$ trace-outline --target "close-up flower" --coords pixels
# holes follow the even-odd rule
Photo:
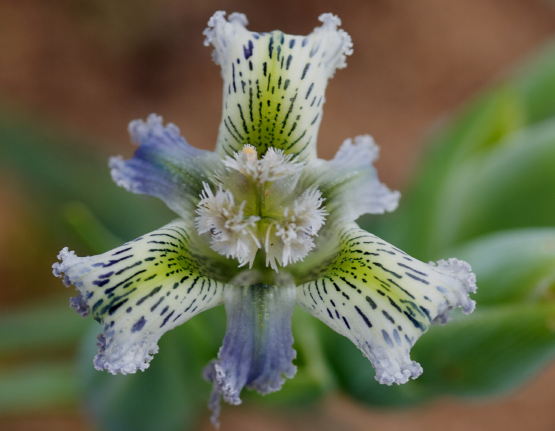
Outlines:
[[[423,368],[409,357],[412,346],[432,324],[447,322],[451,309],[459,308],[466,314],[474,310],[475,277],[468,263],[454,258],[424,263],[358,226],[357,219],[364,214],[382,214],[396,210],[400,195],[380,182],[374,165],[379,149],[368,134],[345,140],[331,161],[317,158],[317,140],[328,81],[353,52],[351,39],[335,14],[320,15],[321,25],[307,36],[293,36],[279,32],[250,32],[244,14],[217,12],[209,19],[204,43],[213,47],[213,59],[221,68],[223,83],[223,110],[215,151],[197,150],[182,137],[178,127],[155,114],[130,122],[129,133],[137,148],[131,160],[115,157],[109,161],[114,182],[131,192],[158,197],[178,216],[173,222],[100,255],[81,257],[64,247],[52,272],[79,291],[70,303],[82,316],[90,315],[103,326],[93,367],[119,375],[145,370],[158,350],[160,336],[205,310],[224,304],[227,318],[227,330],[217,357],[205,367],[204,377],[213,385],[210,407],[217,424],[221,400],[239,405],[244,387],[265,394],[279,390],[286,379],[296,375],[291,319],[296,304],[354,343],[374,367],[376,380],[384,385],[402,384],[421,375]]]

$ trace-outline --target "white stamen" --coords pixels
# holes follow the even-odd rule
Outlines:
[[[215,194],[205,182],[197,210],[196,227],[200,234],[210,233],[211,239],[211,247],[216,251],[224,256],[237,259],[241,266],[247,265],[252,266],[257,250],[262,246],[255,234],[256,224],[260,217],[255,216],[244,216],[245,201],[237,205],[232,194],[220,187]]]
[[[264,247],[266,252],[266,264],[274,270],[278,270],[278,265],[285,266],[298,261],[305,257],[314,246],[314,237],[323,225],[325,220],[326,212],[322,207],[323,199],[318,189],[308,189],[299,198],[294,201],[292,207],[286,207],[283,212],[283,220],[272,224],[267,230]]]
[[[238,258],[240,265],[252,265],[258,249],[263,248],[266,253],[266,265],[277,271],[279,266],[283,267],[300,260],[306,256],[314,247],[314,238],[323,225],[327,214],[322,207],[324,199],[317,188],[308,188],[298,198],[294,198],[298,192],[288,181],[286,189],[269,187],[265,192],[257,187],[254,193],[265,193],[265,200],[270,206],[247,205],[247,200],[237,205],[232,193],[223,189],[221,185],[215,194],[206,184],[197,210],[197,229],[200,234],[209,233],[212,239],[211,246],[214,250],[228,257]],[[235,171],[261,185],[285,179],[289,181],[298,177],[305,164],[301,162],[292,161],[292,156],[274,148],[269,148],[260,160],[256,148],[251,145],[245,145],[241,151],[223,160],[224,166],[230,171]],[[220,178],[221,184],[229,184],[238,179],[232,175],[225,174]],[[255,206],[258,212],[254,215],[245,215],[245,206],[251,211]],[[279,198],[279,207],[271,201]],[[250,199],[255,196],[245,195]]]
[[[303,166],[302,163],[292,161],[292,156],[284,154],[283,151],[272,148],[268,149],[263,158],[259,160],[256,149],[251,145],[245,145],[241,152],[236,153],[234,157],[226,157],[223,164],[229,169],[235,170],[247,176],[260,183],[270,182],[297,174]]]

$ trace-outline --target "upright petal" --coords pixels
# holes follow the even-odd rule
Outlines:
[[[353,225],[341,236],[341,249],[328,267],[315,280],[298,286],[298,303],[337,332],[349,338],[371,362],[376,370],[376,379],[383,384],[402,383],[419,376],[422,371],[421,366],[410,359],[410,348],[431,324],[445,322],[450,309],[460,307],[466,313],[472,312],[475,303],[467,295],[476,289],[474,274],[467,263],[454,259],[426,264],[415,259],[377,237]]]
[[[152,195],[164,201],[168,207],[186,219],[190,217],[192,209],[197,201],[202,188],[202,182],[207,180],[207,175],[218,167],[217,157],[214,153],[197,149],[189,145],[181,135],[179,129],[173,124],[164,125],[161,117],[151,113],[146,121],[134,120],[129,125],[129,130],[132,140],[139,146],[132,159],[124,160],[120,157],[115,157],[110,160],[110,167],[114,181],[119,185],[134,193]]]
[[[220,126],[217,150],[230,156],[247,144],[255,146],[260,154],[264,154],[269,147],[275,147],[302,159],[315,157],[316,151],[315,144],[321,118],[327,82],[337,68],[346,67],[346,55],[352,54],[352,43],[348,34],[337,28],[340,24],[339,18],[331,14],[322,14],[319,19],[323,24],[307,36],[294,36],[275,31],[268,33],[249,32],[245,27],[247,21],[245,15],[234,13],[226,20],[224,12],[219,11],[212,16],[205,31],[207,45],[214,45],[214,61],[221,66],[224,83],[222,120]]]
[[[221,270],[200,254],[191,242],[189,234],[190,228],[182,221],[176,221],[103,254],[87,257],[77,257],[74,252],[64,248],[59,255],[60,262],[53,264],[54,275],[62,277],[66,285],[74,285],[80,293],[70,302],[82,316],[91,313],[96,320],[103,325],[103,332],[98,338],[99,351],[94,360],[95,367],[100,370],[106,370],[113,374],[120,373],[125,374],[146,369],[157,350],[157,342],[165,332],[183,323],[195,315],[222,302],[224,284],[215,278]]]
[[[227,287],[224,294],[227,317],[227,328],[225,337],[217,359],[211,362],[205,370],[205,376],[213,385],[210,407],[213,411],[212,422],[217,425],[220,408],[220,398],[229,403],[236,405],[241,403],[240,394],[244,387],[256,390],[262,395],[279,390],[284,383],[284,379],[293,377],[297,369],[292,363],[296,354],[292,347],[293,341],[291,330],[291,315],[295,303],[296,289],[291,280],[284,278],[275,285],[268,285],[258,282],[257,274],[252,272],[240,275],[232,282],[234,285]]]

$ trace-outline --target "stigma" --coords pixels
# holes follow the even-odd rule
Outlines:
[[[272,148],[269,148],[261,159],[258,159],[257,151],[253,145],[245,145],[240,152],[236,153],[233,157],[226,157],[223,162],[227,169],[236,171],[256,182],[262,184],[268,182],[274,182],[285,177],[298,174],[302,169],[303,163],[293,161],[291,155],[286,155],[283,151]]]
[[[305,164],[293,160],[291,156],[271,147],[260,159],[254,146],[245,145],[242,150],[224,159],[224,170],[218,177],[217,183],[210,185],[205,183],[196,210],[196,225],[198,233],[209,237],[211,248],[225,257],[237,259],[239,265],[252,267],[259,252],[264,257],[259,261],[277,272],[280,268],[303,259],[315,246],[315,239],[325,223],[327,213],[324,206],[325,199],[316,187],[302,187],[298,182]]]

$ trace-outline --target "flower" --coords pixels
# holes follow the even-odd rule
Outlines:
[[[146,369],[157,350],[157,342],[164,333],[207,309],[224,304],[227,316],[227,331],[217,358],[207,366],[204,377],[214,385],[210,403],[216,423],[221,399],[239,405],[242,388],[248,387],[263,394],[278,390],[295,373],[291,315],[296,303],[339,333],[349,338],[373,364],[380,384],[401,384],[420,375],[423,368],[410,358],[410,348],[433,323],[445,323],[450,310],[457,307],[470,314],[475,306],[468,294],[476,290],[475,278],[468,263],[452,258],[427,265],[356,225],[355,220],[364,213],[379,214],[395,209],[400,195],[381,183],[373,166],[379,150],[369,135],[345,140],[332,161],[316,158],[316,142],[327,82],[353,51],[350,36],[339,28],[340,19],[328,13],[319,17],[322,24],[307,36],[290,36],[278,31],[263,34],[246,30],[246,16],[234,12],[227,19],[222,11],[214,13],[205,32],[206,44],[214,47],[214,61],[221,66],[224,83],[222,118],[215,152],[198,150],[188,144],[174,124],[166,124],[156,115],[129,123],[129,131],[138,148],[131,159],[114,158],[109,161],[114,181],[131,192],[159,197],[178,215],[178,220],[96,257],[79,257],[64,247],[53,267],[54,274],[79,290],[71,305],[82,315],[90,314],[103,325],[94,362],[96,369],[125,374]]]

